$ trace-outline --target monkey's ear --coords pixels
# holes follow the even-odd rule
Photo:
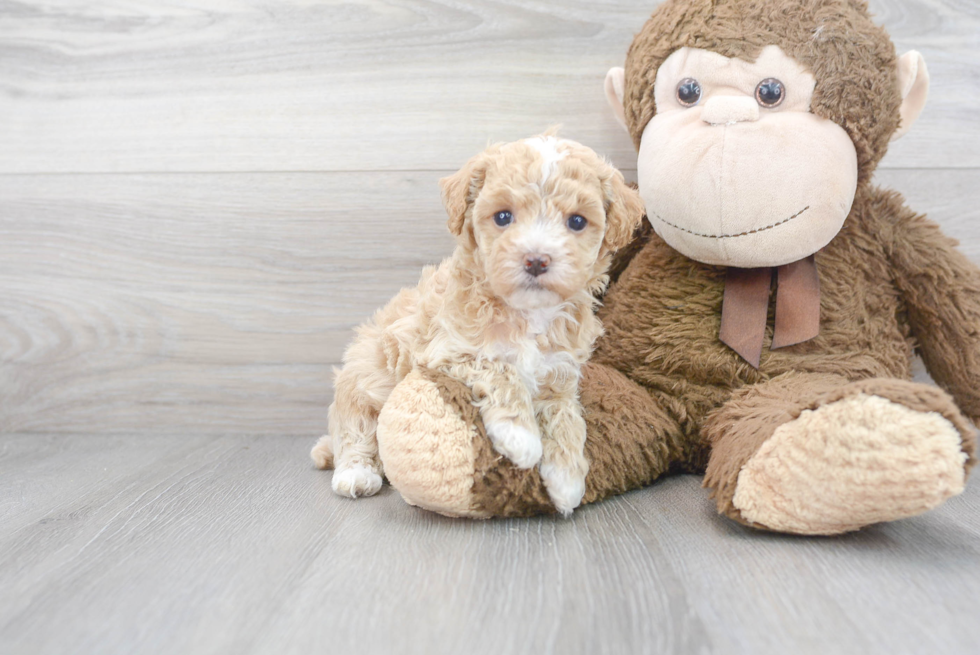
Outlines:
[[[645,207],[643,201],[638,192],[626,183],[621,173],[617,169],[612,169],[612,174],[605,183],[606,207],[606,230],[603,244],[609,251],[614,251],[624,247],[629,244],[645,213]]]
[[[902,101],[900,108],[900,125],[891,138],[895,140],[907,133],[924,108],[928,94],[929,84],[929,75],[924,58],[918,51],[911,50],[900,57],[898,64],[898,75]]]
[[[614,67],[609,70],[606,76],[604,85],[606,98],[613,111],[616,118],[623,128],[628,131],[623,101],[624,97],[625,72],[623,67]]]
[[[442,193],[442,200],[448,216],[447,226],[451,233],[456,236],[462,235],[467,211],[477,196],[485,178],[486,172],[486,160],[482,155],[478,155],[467,162],[460,171],[454,174],[439,180]]]

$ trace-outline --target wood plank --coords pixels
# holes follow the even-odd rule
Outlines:
[[[88,508],[78,506],[78,498],[117,493],[135,480],[142,484],[152,468],[176,466],[177,460],[184,459],[213,442],[213,438],[189,433],[181,444],[169,439],[145,439],[140,442],[141,463],[134,458],[136,452],[128,435],[117,435],[95,439],[65,439],[61,436],[40,434],[29,437],[9,434],[0,439],[0,521],[5,535],[12,535],[22,530],[54,522],[69,521],[88,513]],[[66,495],[66,486],[72,490]]]
[[[807,539],[755,532],[717,516],[697,477],[680,476],[576,512],[571,519],[452,520],[410,507],[387,485],[378,497],[351,502],[329,491],[330,473],[313,470],[305,459],[311,440],[273,437],[205,437],[181,434],[154,438],[149,451],[143,436],[51,436],[9,435],[3,441],[32,460],[1,469],[0,498],[24,489],[31,509],[9,524],[10,503],[0,507],[0,650],[6,653],[305,653],[322,651],[367,653],[704,653],[975,653],[980,636],[974,609],[980,598],[980,487],[971,482],[964,494],[931,513],[837,538]],[[44,481],[56,494],[28,484],[37,473],[72,460],[78,465],[70,474],[51,475]]]
[[[419,173],[0,176],[0,356],[0,432],[61,432],[166,433],[178,430],[207,433],[314,434],[323,430],[330,396],[330,373],[356,326],[403,286],[415,283],[422,265],[437,262],[453,249],[438,196],[437,179],[446,172]],[[963,243],[964,252],[980,263],[977,171],[883,171],[877,179],[905,192],[914,208],[928,213]]]
[[[329,397],[331,365],[337,364],[354,325],[364,320],[400,288],[417,280],[423,264],[439,262],[452,249],[434,173],[433,174],[46,176],[0,178],[0,384],[0,431],[79,429],[82,424],[99,424],[98,429],[164,431],[197,427],[214,432],[310,432],[322,429]]]
[[[351,0],[347,2],[158,3],[100,0],[81,4],[40,0],[3,7],[0,19],[0,172],[290,171],[453,170],[490,140],[513,140],[563,122],[566,134],[609,154],[617,165],[630,167],[635,157],[630,141],[614,121],[602,94],[602,79],[610,66],[622,65],[628,45],[656,3],[621,0],[602,2],[428,2],[424,0]],[[980,167],[980,128],[973,109],[980,104],[980,84],[974,72],[980,37],[980,8],[968,0],[874,0],[870,5],[893,36],[900,51],[917,47],[928,60],[935,92],[914,130],[892,148],[884,167]]]

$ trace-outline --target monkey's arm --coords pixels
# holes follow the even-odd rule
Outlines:
[[[917,349],[933,379],[954,397],[958,405],[976,424],[980,422],[980,269],[956,248],[957,241],[943,234],[935,223],[906,207],[901,196],[893,192],[878,190],[872,195],[875,212],[891,229],[886,244],[896,283],[906,303],[909,322],[917,342]]]

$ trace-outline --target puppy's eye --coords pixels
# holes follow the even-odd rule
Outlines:
[[[698,81],[693,78],[686,78],[681,80],[677,87],[676,94],[677,99],[680,104],[686,107],[691,107],[697,104],[701,97],[702,90]]]
[[[778,106],[783,100],[785,96],[785,90],[782,82],[774,78],[768,78],[759,83],[756,89],[755,96],[758,103],[764,107],[771,108]]]
[[[569,217],[566,223],[569,229],[578,232],[584,230],[588,223],[587,219],[586,219],[580,215],[574,215]]]
[[[509,211],[500,211],[495,214],[493,218],[496,225],[501,227],[505,227],[513,222],[513,214]]]

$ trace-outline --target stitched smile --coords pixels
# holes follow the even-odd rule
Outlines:
[[[800,216],[809,209],[808,205],[795,214],[787,218],[767,226],[761,227],[735,234],[725,234],[719,235],[699,233],[670,222],[664,219],[655,212],[652,213],[659,221],[671,227],[696,236],[707,238],[719,239],[734,238],[753,234],[772,229],[789,222]]]

